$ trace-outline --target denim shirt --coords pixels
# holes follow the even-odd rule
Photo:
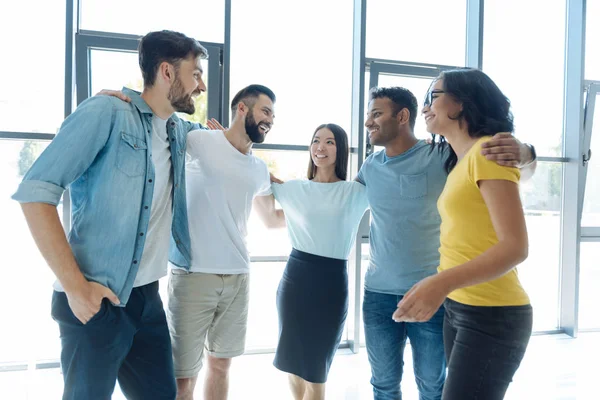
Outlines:
[[[12,198],[22,203],[36,202],[57,205],[64,191],[70,189],[72,227],[68,235],[68,241],[81,271],[87,279],[109,287],[119,298],[123,307],[128,301],[143,252],[152,203],[155,172],[151,156],[152,120],[153,112],[137,92],[123,88],[123,92],[132,99],[130,104],[115,97],[97,96],[87,99],[64,121],[58,134],[29,170]],[[167,122],[167,132],[170,143],[173,178],[173,216],[171,244],[177,249],[178,265],[189,269],[191,258],[185,188],[185,153],[187,131],[203,127],[180,119],[174,114]]]

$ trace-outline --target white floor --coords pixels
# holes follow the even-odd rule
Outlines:
[[[600,378],[600,333],[583,333],[575,340],[562,335],[538,336],[533,337],[524,360],[505,399],[523,400],[527,399],[554,400],[600,400],[598,385]],[[265,399],[291,399],[288,389],[285,375],[271,366],[273,354],[243,356],[234,360],[231,376],[230,400]],[[360,353],[355,355],[346,350],[339,351],[331,369],[327,390],[327,399],[344,400],[372,399],[372,394],[369,382],[370,372],[365,349],[361,349]],[[60,399],[62,387],[62,378],[58,369],[12,372],[0,372],[0,399],[20,400],[41,399]],[[402,387],[405,400],[418,399],[413,376],[410,349],[407,348],[404,381]],[[118,400],[124,399],[117,386],[113,399]],[[196,399],[202,399],[200,386],[196,393]]]

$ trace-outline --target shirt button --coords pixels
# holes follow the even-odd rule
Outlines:
[[[133,264],[137,264],[137,260],[135,260],[134,259]]]
[[[171,126],[175,126],[175,123],[173,122],[171,122]]]
[[[175,188],[178,188],[180,186],[177,184],[175,184]]]
[[[144,233],[142,232],[138,235],[140,236],[144,236]]]
[[[152,179],[149,179],[148,182],[151,183],[152,183]]]
[[[144,209],[148,209],[149,207],[148,206],[144,206]]]
[[[135,143],[133,147],[136,149],[138,148],[138,145],[136,144]]]

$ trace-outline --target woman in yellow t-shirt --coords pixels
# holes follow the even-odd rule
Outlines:
[[[443,400],[502,399],[524,355],[532,330],[532,310],[528,296],[519,282],[516,266],[526,259],[528,254],[528,238],[519,192],[519,170],[511,166],[501,166],[481,154],[481,145],[498,132],[513,132],[513,122],[509,101],[491,79],[481,71],[473,69],[444,71],[432,84],[423,109],[428,131],[440,138],[442,148],[449,146],[449,156],[445,165],[449,176],[437,204],[442,221],[440,232],[440,264],[438,274],[420,281],[405,295],[393,317],[396,321],[426,322],[444,302],[445,309],[444,332],[444,345],[448,367],[448,374],[443,393]]]

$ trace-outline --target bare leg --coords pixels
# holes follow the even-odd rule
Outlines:
[[[229,371],[231,364],[231,358],[219,358],[208,355],[207,357],[208,363],[208,368],[206,372],[206,376],[204,392],[205,400],[227,400],[229,381]]]
[[[177,379],[177,395],[176,400],[193,400],[193,395],[195,387],[197,380],[197,376],[192,378],[185,378]]]
[[[289,382],[292,393],[295,400],[303,400],[306,390],[306,381],[301,378],[297,376],[292,374],[288,374]]]
[[[306,382],[306,391],[303,400],[325,400],[325,384],[321,384]]]

